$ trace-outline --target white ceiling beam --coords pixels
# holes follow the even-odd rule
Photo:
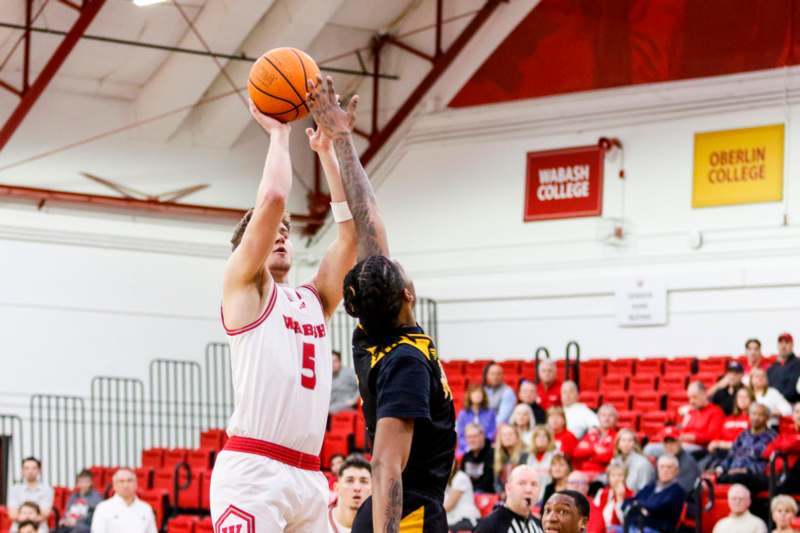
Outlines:
[[[192,104],[199,100],[219,74],[219,69],[212,57],[172,53],[140,91],[134,106],[137,118],[146,118]],[[207,3],[193,24],[213,52],[234,54],[241,49],[240,45],[257,25],[265,23],[262,19],[273,4],[273,0],[246,0],[224,1],[215,0]],[[142,129],[140,133],[149,140],[162,141],[169,139],[178,129],[189,112],[188,110],[160,120]],[[204,46],[189,29],[176,47],[204,50]],[[218,59],[221,65],[225,65],[228,60]]]
[[[342,4],[342,0],[277,0],[263,21],[253,31],[241,47],[255,56],[254,50],[260,54],[273,48],[286,46],[307,50],[328,21]],[[194,109],[189,120],[192,129],[191,138],[193,142],[223,147],[233,145],[250,122],[251,117],[239,98],[233,95]],[[232,62],[226,69],[231,79],[242,87],[246,85],[251,64],[242,62]],[[223,93],[230,89],[227,80],[219,74],[206,93],[210,96]]]

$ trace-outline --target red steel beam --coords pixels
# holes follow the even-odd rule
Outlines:
[[[489,18],[503,0],[487,0],[485,4],[446,51],[437,57],[430,71],[383,128],[378,131],[373,131],[369,145],[361,156],[362,164],[366,166],[396,131],[419,103],[427,92],[442,75],[470,40]],[[373,106],[376,106],[377,98],[377,92],[373,93]],[[376,67],[380,63],[376,59]]]
[[[37,204],[40,208],[48,203],[70,206],[93,207],[129,212],[147,213],[153,215],[169,215],[230,220],[240,220],[246,211],[241,209],[151,200],[144,200],[103,195],[88,194],[46,189],[0,184],[0,200],[7,199],[13,201],[29,201]],[[291,213],[292,221],[304,224],[318,224],[325,220],[318,217]]]
[[[64,62],[88,27],[107,0],[84,0],[79,16],[69,31],[36,79],[23,93],[21,100],[0,131],[0,152],[3,149]]]

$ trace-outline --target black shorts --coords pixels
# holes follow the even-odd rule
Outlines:
[[[428,497],[413,493],[403,492],[403,507],[399,533],[448,533],[448,527],[446,513],[441,503]],[[372,498],[370,497],[359,508],[350,533],[373,533],[372,520]]]

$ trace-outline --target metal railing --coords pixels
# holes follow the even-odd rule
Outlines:
[[[97,463],[104,465],[131,465],[136,464],[143,448],[145,439],[145,407],[144,384],[140,379],[106,376],[99,376],[92,379],[90,404],[91,408],[91,433],[93,457]]]

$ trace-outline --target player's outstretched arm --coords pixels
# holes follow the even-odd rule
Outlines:
[[[332,139],[335,152],[338,160],[347,200],[354,219],[358,242],[358,250],[357,257],[359,261],[373,255],[389,256],[388,241],[384,225],[379,212],[375,196],[368,177],[358,157],[352,137],[352,130],[355,125],[355,114],[359,96],[353,96],[345,111],[339,104],[332,79],[328,76],[325,82],[318,76],[316,82],[309,80],[306,100],[316,123],[321,130]]]
[[[267,257],[274,246],[292,183],[292,174],[289,147],[289,139],[290,127],[262,114],[250,101],[250,111],[255,120],[270,136],[270,142],[253,212],[252,217],[244,233],[240,244],[232,254],[226,266],[223,293],[223,306],[228,299],[234,298],[239,289],[249,286],[264,266]],[[268,283],[272,282],[268,275]]]
[[[407,463],[411,447],[414,428],[414,420],[388,417],[378,419],[376,430],[372,461],[372,491],[373,531],[377,533],[398,533],[402,514],[402,473]]]
[[[344,276],[355,264],[357,242],[355,225],[352,219],[337,223],[338,229],[338,234],[336,239],[330,246],[323,257],[316,275],[312,282],[315,287],[320,294],[323,305],[323,310],[327,318],[331,316],[339,304],[343,296],[342,292]],[[332,204],[346,203],[346,198],[338,163],[331,139],[320,129],[314,130],[309,127],[306,131],[311,149],[317,153],[328,184]]]

